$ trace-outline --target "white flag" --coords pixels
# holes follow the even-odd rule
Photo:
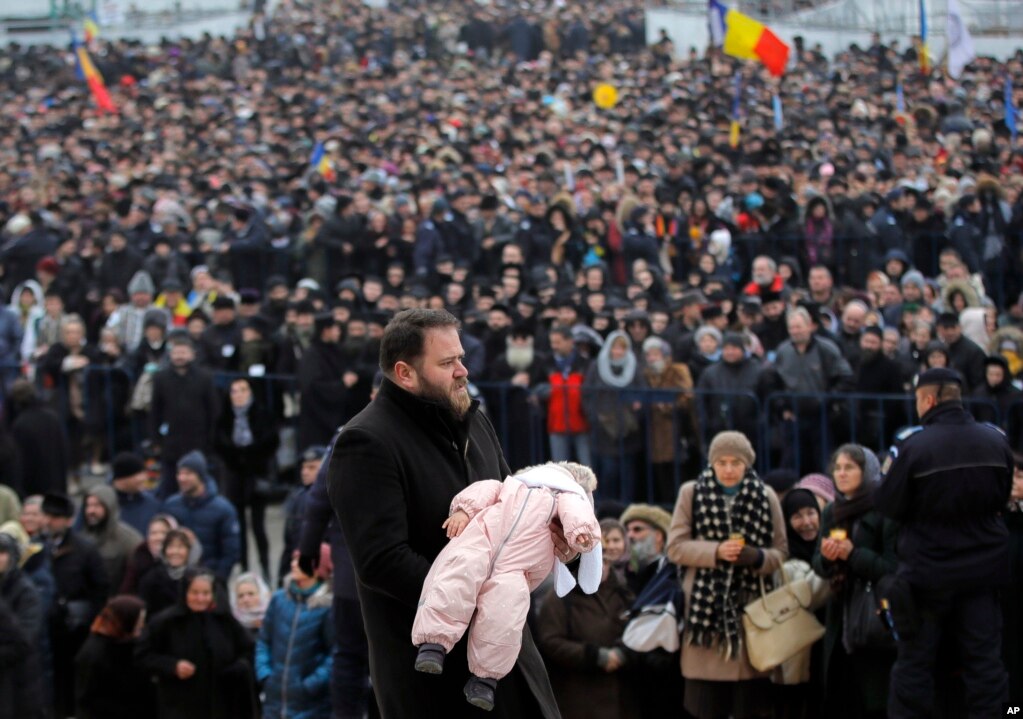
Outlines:
[[[948,0],[947,38],[948,42],[948,67],[949,73],[953,78],[957,78],[962,74],[963,70],[976,56],[972,39],[962,18],[957,0]]]

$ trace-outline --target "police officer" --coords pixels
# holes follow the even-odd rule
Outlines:
[[[966,691],[965,702],[971,717],[993,716],[1008,697],[1008,681],[1000,653],[1002,621],[996,588],[1008,574],[1008,532],[1001,514],[1009,498],[1013,473],[1013,456],[1004,434],[994,426],[977,423],[961,404],[962,380],[956,371],[939,367],[920,374],[915,392],[917,410],[923,426],[907,433],[886,464],[886,477],[875,493],[875,506],[881,513],[903,524],[897,544],[898,577],[907,584],[920,626],[908,636],[901,636],[889,694],[889,718],[933,717],[935,700],[934,663],[943,635],[950,632],[959,651]]]

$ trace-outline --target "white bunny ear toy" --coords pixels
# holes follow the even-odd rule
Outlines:
[[[530,487],[545,487],[559,491],[568,492],[583,496],[593,505],[592,492],[596,489],[597,481],[595,475],[588,467],[574,463],[564,462],[528,468],[512,477]],[[594,548],[581,555],[578,576],[578,584],[585,593],[592,594],[599,588],[602,572],[602,547],[599,537],[594,537]],[[559,597],[565,596],[576,586],[577,582],[563,562],[558,560],[555,569],[555,591]]]

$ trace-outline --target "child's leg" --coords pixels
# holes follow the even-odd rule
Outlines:
[[[478,610],[470,632],[468,648],[468,667],[474,676],[487,678],[500,679],[511,671],[519,655],[523,630],[530,604],[529,589],[525,576],[522,572],[509,572],[493,576],[483,584],[477,602]]]
[[[487,535],[474,523],[470,523],[461,536],[447,545],[437,557],[425,581],[412,631],[412,643],[417,646],[427,643],[442,645],[447,653],[462,637],[476,609],[477,597],[489,570],[491,549]]]

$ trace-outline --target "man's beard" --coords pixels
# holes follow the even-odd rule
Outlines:
[[[457,388],[468,386],[468,379],[459,380],[451,390],[444,386],[432,383],[421,377],[419,396],[423,398],[437,403],[452,413],[455,418],[459,420],[464,419],[471,405],[471,399],[468,392],[456,392]]]
[[[534,358],[534,347],[520,347],[512,346],[507,349],[506,356],[506,360],[509,366],[514,370],[522,372],[529,369],[533,362]]]

